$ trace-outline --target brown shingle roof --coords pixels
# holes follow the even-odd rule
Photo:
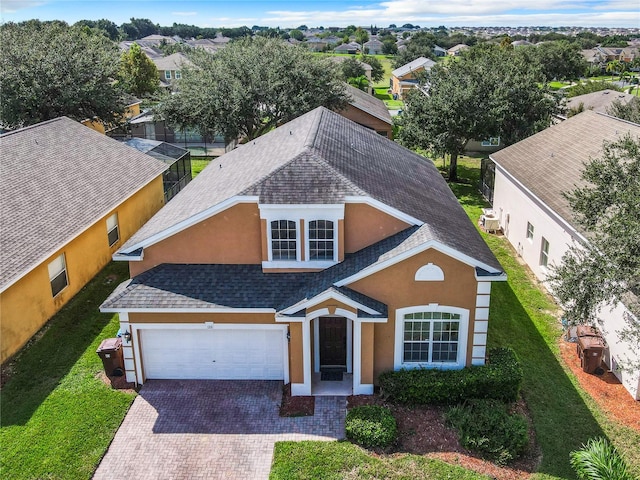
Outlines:
[[[629,133],[634,137],[640,137],[640,126],[617,118],[591,111],[585,111],[504,149],[490,155],[491,159],[575,228],[578,228],[573,220],[571,208],[561,193],[571,191],[581,182],[580,178],[584,163],[602,154],[603,141],[614,142]]]
[[[34,268],[80,233],[107,214],[135,192],[156,178],[167,168],[165,164],[153,158],[65,117],[52,120],[5,134],[0,136],[0,149],[2,156],[0,163],[0,224],[2,231],[0,238],[0,289],[3,290]]]
[[[383,101],[359,89],[345,83],[347,94],[352,98],[349,102],[352,106],[381,120],[393,126],[393,121],[389,112],[389,111]]]

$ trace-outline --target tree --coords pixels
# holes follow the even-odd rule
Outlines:
[[[634,96],[628,103],[624,104],[618,100],[615,100],[607,110],[607,113],[612,116],[638,124],[640,124],[640,98]]]
[[[386,39],[383,41],[382,52],[383,54],[388,55],[394,55],[398,53],[398,48],[395,40],[391,39]]]
[[[567,93],[567,97],[571,98],[572,97],[604,90],[622,91],[622,89],[616,85],[612,83],[603,81],[592,81],[588,80],[587,82],[581,83],[570,88],[566,89]]]
[[[362,45],[367,42],[369,41],[369,36],[367,32],[365,30],[360,27],[358,27],[355,32],[355,38],[356,42]]]
[[[554,293],[565,310],[566,317],[574,323],[581,323],[594,318],[603,306],[622,301],[636,318],[640,318],[640,226],[638,205],[640,205],[640,139],[627,135],[616,142],[604,143],[602,154],[599,158],[592,158],[585,165],[581,178],[586,184],[565,195],[573,211],[575,221],[585,230],[588,240],[583,245],[572,247],[563,257],[561,264],[553,269],[549,278]],[[636,352],[640,347],[640,324],[629,317],[627,326],[619,333],[622,338],[630,342]],[[637,361],[626,368],[640,368]]]
[[[341,62],[340,66],[342,73],[342,78],[346,81],[350,78],[355,78],[365,75],[365,71],[364,67],[360,61],[356,58],[350,56]]]
[[[3,73],[0,77],[0,122],[4,127],[15,128],[34,124],[65,115],[78,121],[96,117],[106,123],[114,122],[123,110],[120,88],[112,81],[118,76],[119,54],[116,45],[105,36],[83,27],[69,27],[65,22],[43,22],[32,20],[20,23],[7,23],[0,26],[0,43],[2,47],[0,58],[0,69]]]
[[[406,45],[407,48],[400,52],[396,57],[394,61],[394,68],[398,68],[420,57],[435,58],[432,50],[435,44],[435,37],[432,33],[422,31],[414,34]]]
[[[195,128],[204,134],[221,133],[228,139],[242,138],[251,140],[288,121],[321,105],[331,109],[344,108],[348,100],[337,71],[337,65],[328,58],[317,57],[303,48],[289,45],[281,40],[258,37],[236,40],[214,55],[198,50],[189,56],[195,67],[183,68],[179,92],[167,99],[159,110],[169,123],[181,127]]]
[[[304,37],[304,35],[302,31],[298,29],[294,29],[289,32],[289,36],[294,39],[299,41],[303,41]]]
[[[369,82],[368,78],[364,75],[361,75],[357,77],[352,77],[347,79],[347,83],[350,85],[363,91],[367,91],[369,86]]]
[[[561,80],[570,79],[576,79],[585,74],[588,68],[588,65],[583,55],[579,44],[565,40],[551,42],[546,42],[533,49],[540,63],[543,73],[548,81],[555,79]]]
[[[119,77],[125,91],[139,97],[154,93],[159,88],[159,80],[158,71],[153,61],[144,54],[138,44],[133,43],[128,52],[123,52],[121,57]]]
[[[371,77],[374,82],[378,82],[385,77],[385,71],[384,67],[378,58],[368,55],[364,55],[360,58],[362,62],[371,66],[372,68]]]
[[[551,125],[552,114],[558,110],[558,99],[550,95],[546,87],[537,85],[541,76],[535,65],[526,64],[518,59],[511,50],[501,50],[498,45],[484,44],[473,48],[455,61],[437,65],[427,72],[420,88],[412,89],[405,101],[406,108],[402,116],[399,133],[399,141],[410,148],[420,148],[451,156],[449,175],[450,181],[457,181],[457,157],[463,152],[468,141],[499,136],[507,146]]]

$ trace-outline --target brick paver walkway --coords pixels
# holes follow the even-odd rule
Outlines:
[[[259,381],[153,380],[144,385],[128,413],[94,476],[94,480],[140,479],[196,479],[255,480],[268,478],[275,442],[285,440],[332,440],[344,438],[344,421],[346,410],[346,397],[316,397],[314,417],[281,418],[278,414],[282,393],[282,383],[278,381]]]

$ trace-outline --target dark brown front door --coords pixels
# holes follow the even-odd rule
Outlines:
[[[321,366],[346,366],[346,318],[342,317],[323,317],[319,319],[319,338],[320,360]]]

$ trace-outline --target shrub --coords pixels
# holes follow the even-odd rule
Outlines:
[[[591,438],[581,450],[571,452],[570,457],[570,462],[578,477],[582,480],[633,480],[633,477],[624,461],[613,445],[612,445],[604,438]]]
[[[397,434],[397,427],[395,419],[388,408],[372,405],[355,407],[348,412],[346,417],[345,428],[347,438],[366,448],[383,447],[387,447],[395,441]]]
[[[523,373],[514,351],[508,348],[497,348],[489,351],[488,363],[483,366],[467,367],[461,370],[414,369],[384,372],[379,378],[380,389],[384,396],[397,402],[409,405],[442,404],[457,404],[469,399],[491,398],[511,403],[517,399],[522,382]]]
[[[526,418],[519,414],[510,414],[506,406],[497,400],[472,400],[467,403],[450,408],[445,417],[447,424],[457,429],[462,446],[478,453],[500,465],[505,465],[522,454],[528,444],[528,428]]]

